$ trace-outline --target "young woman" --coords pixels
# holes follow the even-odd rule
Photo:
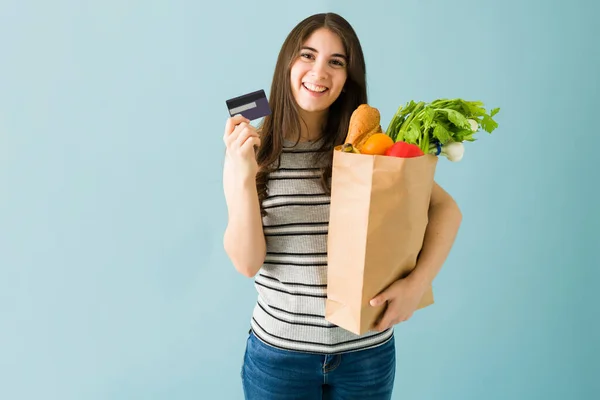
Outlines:
[[[360,43],[353,29],[345,19],[332,13],[309,16],[294,28],[284,42],[276,64],[270,95],[272,114],[264,119],[259,132],[242,115],[227,119],[224,135],[226,154],[224,173],[224,187],[229,219],[224,238],[224,247],[236,269],[246,277],[254,277],[258,298],[253,312],[242,370],[242,381],[246,399],[348,399],[390,399],[395,377],[395,345],[392,326],[410,318],[427,286],[435,277],[449,253],[461,220],[460,211],[451,197],[436,184],[433,189],[426,237],[417,267],[408,277],[398,281],[371,301],[374,306],[388,301],[387,312],[372,332],[357,336],[324,320],[327,267],[326,249],[329,206],[329,190],[333,147],[344,142],[352,113],[361,103],[367,103],[365,63]]]

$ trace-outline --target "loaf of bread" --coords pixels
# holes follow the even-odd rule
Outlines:
[[[380,114],[378,109],[370,106],[367,104],[361,104],[353,113],[350,120],[348,133],[345,142],[346,144],[350,144],[355,148],[360,151],[362,146],[370,136],[376,133],[381,133],[382,129],[380,123]]]

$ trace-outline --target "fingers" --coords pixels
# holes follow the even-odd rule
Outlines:
[[[385,311],[380,317],[374,324],[374,330],[381,332],[389,328],[402,322],[408,321],[411,317],[412,313],[407,315],[398,310],[393,309],[388,307]]]
[[[377,323],[376,328],[377,331],[381,332],[385,330],[391,326],[392,324],[392,320],[391,316],[389,312],[386,312],[381,320]]]
[[[387,297],[386,299],[383,293],[379,295],[370,300],[370,305],[374,307],[382,305],[386,300],[387,302]]]
[[[406,317],[397,317],[393,318],[385,316],[382,320],[380,320],[376,325],[375,329],[380,332],[381,332],[398,324],[409,320],[410,316]]]
[[[386,320],[388,321],[383,320],[376,326],[376,330],[380,332],[382,332],[401,322],[402,321],[396,320]]]
[[[241,130],[241,128],[249,124],[250,120],[249,120],[240,114],[234,116],[227,119],[223,137],[224,142],[228,148],[230,144],[235,139]]]
[[[379,315],[379,317],[374,321],[373,326],[373,328],[377,331],[381,331],[385,330],[391,319],[391,313],[389,307]]]
[[[237,126],[243,122],[248,123],[246,124],[250,123],[250,120],[244,117],[240,114],[231,117],[227,119],[226,124],[224,135],[224,139],[230,135],[234,130]]]
[[[224,141],[228,149],[231,149],[232,146],[240,147],[250,137],[258,137],[258,133],[257,133],[255,128],[246,122],[240,122],[233,130],[232,132],[228,134],[224,137]]]
[[[253,151],[254,146],[259,147],[261,142],[260,138],[258,137],[250,137],[242,144],[241,149],[244,153],[248,152]]]
[[[237,147],[241,147],[249,138],[258,138],[258,134],[255,128],[248,124],[243,121],[234,131],[230,137],[230,145],[233,145]]]

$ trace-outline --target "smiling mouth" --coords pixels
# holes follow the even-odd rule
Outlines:
[[[329,89],[325,86],[317,85],[307,82],[303,82],[302,84],[304,88],[311,92],[318,93],[323,93]]]

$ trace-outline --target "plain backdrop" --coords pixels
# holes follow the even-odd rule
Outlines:
[[[317,12],[336,11],[353,23],[363,45],[367,62],[369,102],[381,110],[383,127],[401,103],[454,96],[483,101],[488,109],[500,106],[499,127],[491,136],[481,131],[459,164],[440,159],[435,179],[456,198],[465,216],[454,249],[434,283],[436,304],[416,313],[412,319],[396,327],[398,366],[394,399],[427,400],[600,399],[599,256],[600,201],[598,187],[600,30],[595,26],[599,3],[585,0],[427,1],[239,1],[218,2],[138,0],[75,1],[3,0],[0,4],[0,397],[4,400],[143,400],[242,399],[240,370],[255,293],[252,280],[237,274],[223,251],[222,236],[227,221],[221,179],[224,148],[221,135],[228,115],[225,100],[257,89],[269,90],[275,61],[285,36],[300,19]]]

